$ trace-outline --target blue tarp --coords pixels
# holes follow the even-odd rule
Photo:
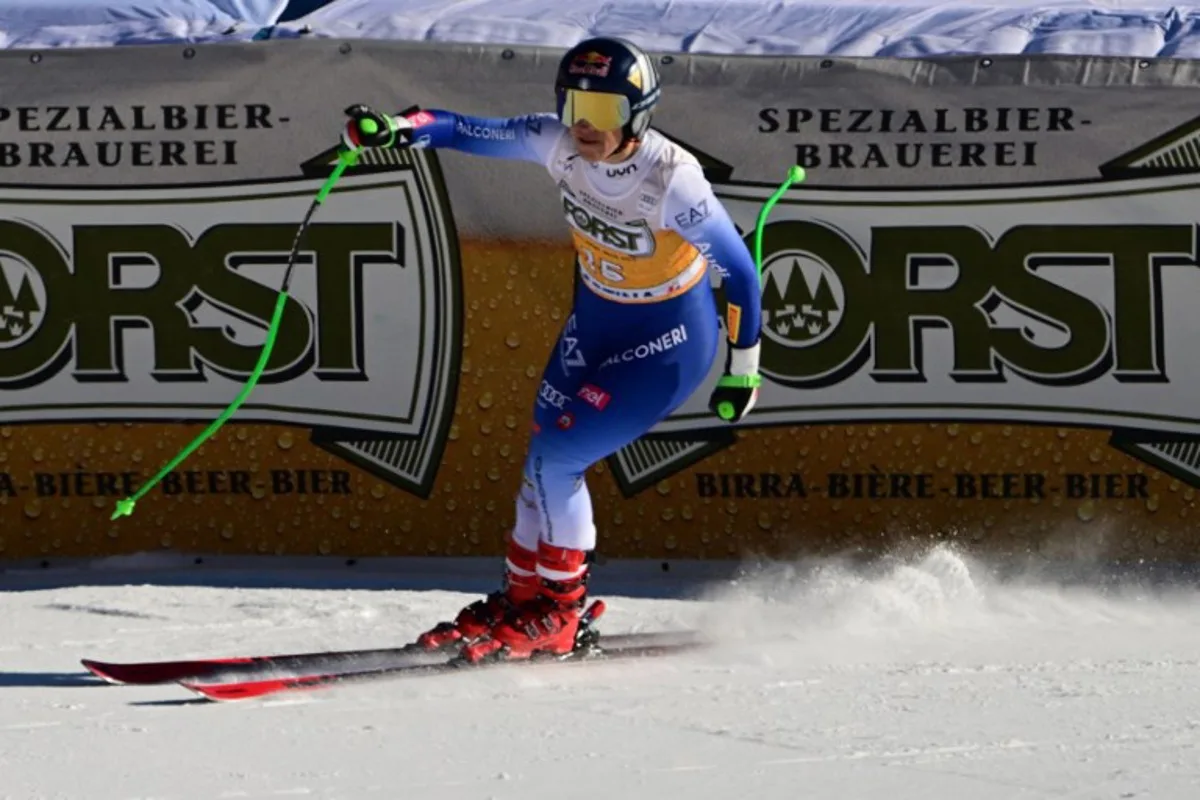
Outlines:
[[[1041,53],[1151,57],[1200,57],[1200,8],[1155,0],[743,0],[0,0],[0,48],[105,46],[157,42],[194,42],[309,37],[543,45],[562,48],[591,35],[623,35],[652,50],[674,52],[915,57],[948,54],[1026,54]]]
[[[592,35],[622,35],[651,50],[667,52],[868,57],[915,57],[954,54],[1053,54],[1200,58],[1200,7],[1160,0],[401,0],[333,0],[297,19],[277,26],[270,36],[282,39],[300,34],[323,37],[566,46]]]
[[[0,0],[0,47],[82,47],[157,42],[244,39],[260,35],[278,21],[288,5],[288,0],[128,0]]]

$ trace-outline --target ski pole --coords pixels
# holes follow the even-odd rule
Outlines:
[[[762,269],[762,243],[763,231],[767,217],[774,206],[794,183],[805,181],[806,173],[804,169],[796,164],[789,169],[786,179],[775,192],[764,204],[757,218],[755,241],[755,260],[761,283]]]
[[[311,219],[317,208],[322,205],[344,171],[356,162],[360,150],[342,150],[338,155],[338,163],[313,200],[300,224],[290,252],[282,283],[260,357],[249,378],[237,397],[216,420],[167,464],[149,481],[141,486],[135,494],[116,503],[116,508],[110,519],[114,520],[121,516],[131,516],[138,501],[232,417],[252,392],[265,369],[274,346],[285,306],[294,265],[298,256],[302,240]]]
[[[762,243],[763,231],[767,217],[774,206],[794,183],[803,181],[806,176],[805,170],[796,164],[789,169],[786,179],[764,204],[759,213],[756,224],[754,256],[760,285],[762,280]],[[758,376],[722,376],[718,385],[737,387],[753,385],[745,382],[759,380]],[[733,403],[724,400],[717,407],[718,416],[727,421],[732,420],[736,413]]]

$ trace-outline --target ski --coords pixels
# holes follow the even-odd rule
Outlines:
[[[363,669],[433,655],[413,644],[387,648],[332,651],[316,651],[303,653],[216,658],[115,663],[81,658],[82,665],[96,676],[111,684],[144,685],[172,683],[187,679],[214,678],[218,676],[247,676],[257,673],[302,673],[350,667]]]
[[[528,666],[548,664],[569,664],[600,663],[637,658],[670,655],[696,649],[704,645],[704,641],[695,635],[661,632],[609,637],[622,640],[611,645],[585,644],[562,656],[545,656],[522,660],[495,659],[471,664],[457,655],[436,663],[399,665],[365,670],[337,671],[254,680],[211,683],[185,680],[179,682],[184,688],[211,701],[226,702],[263,698],[284,693],[311,691],[339,686],[477,670],[500,666]]]
[[[110,684],[127,685],[150,685],[187,682],[208,684],[248,682],[289,677],[339,673],[367,673],[380,670],[442,665],[458,649],[453,647],[439,651],[429,651],[413,643],[383,648],[318,651],[300,653],[134,662],[109,662],[81,658],[82,665],[93,674]],[[604,602],[597,599],[585,613],[580,630],[586,633],[605,610]],[[639,643],[644,634],[618,634],[605,637],[609,647],[621,647]]]

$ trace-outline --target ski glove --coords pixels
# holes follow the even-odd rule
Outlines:
[[[758,374],[760,343],[756,343],[749,348],[730,347],[725,372],[719,380],[710,397],[709,408],[726,422],[735,423],[744,418],[756,404],[762,377]]]
[[[413,125],[403,116],[392,116],[378,112],[363,104],[355,104],[345,109],[345,114],[350,117],[341,136],[341,143],[344,148],[351,151],[366,148],[406,147],[412,142]]]

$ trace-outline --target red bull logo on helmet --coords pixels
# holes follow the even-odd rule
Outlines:
[[[599,77],[607,77],[613,59],[593,51],[578,55],[572,60],[569,68],[569,73]]]

